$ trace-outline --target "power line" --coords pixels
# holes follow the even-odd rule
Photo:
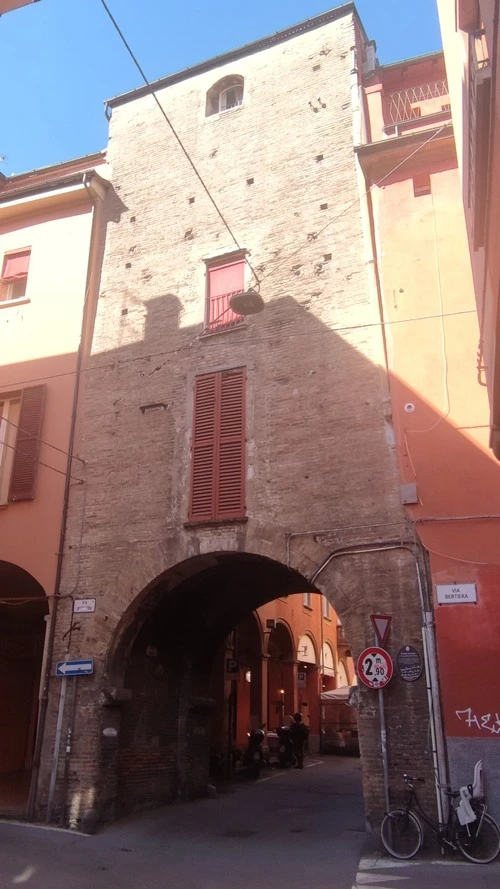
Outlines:
[[[78,461],[85,465],[86,465],[85,461],[81,458],[66,451],[48,442],[40,437],[33,434],[22,428],[12,421],[4,417],[3,421],[14,427],[20,432],[48,447],[57,451],[62,454]]]
[[[37,464],[49,469],[65,477],[66,477],[67,473],[63,471],[51,466],[43,461],[37,459]],[[6,447],[12,450],[16,451],[16,446],[9,444],[6,442],[2,442],[1,445],[2,447]],[[82,484],[84,483],[84,480],[71,475],[70,477],[72,480],[77,481]]]
[[[375,327],[387,327],[393,325],[460,316],[478,313],[476,309],[449,312],[443,315],[439,314],[420,316],[409,318],[369,322],[361,324],[341,326],[334,328],[328,328],[316,332],[306,331],[298,333],[287,333],[283,339],[293,339],[304,336],[312,339],[319,336],[326,336],[337,333],[345,333],[356,330],[367,329]],[[122,367],[128,364],[141,361],[145,362],[157,358],[163,358],[170,355],[177,355],[190,347],[198,337],[207,332],[206,327],[197,336],[178,348],[123,359],[110,361],[99,365],[82,368],[80,373],[92,372]],[[63,373],[55,374],[49,376],[39,377],[12,383],[12,387],[20,388],[25,385],[72,375],[77,371],[68,371]],[[273,341],[280,336],[280,331],[267,336],[259,335],[258,339],[246,339],[252,344]],[[231,331],[236,332],[239,327],[233,327]]]
[[[103,7],[149,91],[182,151],[225,227],[238,249],[242,251],[243,249],[226,219],[215,200],[186,148],[159,100],[153,87],[126,39],[116,20],[110,10],[105,0],[100,0]],[[245,255],[244,259],[255,278],[256,284],[260,284],[259,278],[248,258]]]
[[[361,199],[367,196],[373,188],[378,187],[389,177],[393,175],[400,167],[407,163],[410,159],[438,136],[438,135],[451,124],[444,124],[426,140],[388,172],[379,180],[373,183],[363,194],[358,196],[339,213],[315,233],[313,238],[310,238],[284,259],[279,261],[271,270],[268,274],[262,277],[260,283],[270,277],[283,265],[290,261],[300,251],[316,241],[319,236],[334,223],[340,219],[349,210],[360,203]]]

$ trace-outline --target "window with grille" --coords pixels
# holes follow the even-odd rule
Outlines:
[[[24,388],[21,392],[4,396],[0,395],[0,505],[11,501],[32,500],[35,495],[41,430],[45,398],[45,384]]]
[[[205,320],[205,330],[212,332],[236,326],[243,322],[243,316],[236,314],[230,307],[230,301],[233,294],[244,291],[245,259],[241,256],[236,258],[207,263],[207,286]]]
[[[237,368],[199,376],[194,381],[194,409],[192,443],[191,487],[189,513],[189,521],[211,521],[237,519],[245,517],[245,368]]]
[[[0,302],[6,303],[11,302],[25,298],[27,285],[30,256],[30,250],[25,250],[17,252],[9,253],[4,256],[1,279],[0,280]]]

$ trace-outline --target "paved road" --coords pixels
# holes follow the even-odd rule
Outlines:
[[[324,762],[313,761],[302,771],[271,773],[255,784],[236,785],[231,792],[190,804],[178,804],[123,820],[92,837],[59,830],[0,822],[0,889],[195,889],[390,889],[500,889],[500,864],[484,866],[436,862],[427,855],[406,866],[367,851],[362,802],[360,765],[358,760],[331,757]]]
[[[27,889],[183,889],[303,889],[351,889],[364,839],[364,820],[361,793],[360,760],[331,757],[324,763],[312,763],[302,771],[273,772],[256,783],[238,786],[235,791],[189,804],[178,804],[124,820],[92,837],[0,822],[0,888],[20,886]]]

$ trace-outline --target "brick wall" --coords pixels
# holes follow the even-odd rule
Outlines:
[[[135,634],[184,581],[183,606],[172,606],[169,632],[183,640],[193,656],[203,636],[199,613],[216,606],[222,583],[218,574],[192,594],[188,574],[202,578],[213,561],[211,552],[251,553],[286,564],[286,533],[337,528],[328,539],[294,538],[290,550],[291,566],[309,578],[333,548],[362,541],[379,541],[405,534],[396,463],[387,437],[386,394],[377,303],[369,284],[353,152],[350,77],[354,24],[349,10],[327,24],[170,85],[157,93],[186,147],[261,278],[266,310],[239,329],[200,339],[204,316],[204,259],[233,250],[234,245],[149,96],[115,107],[110,126],[109,156],[120,212],[109,224],[93,345],[84,371],[77,451],[87,462],[87,484],[72,491],[63,590],[97,598],[96,614],[82,617],[70,654],[95,657],[96,674],[87,684],[88,710],[76,710],[76,737],[92,739],[75,745],[71,768],[79,777],[81,798],[100,782],[99,761],[87,771],[86,749],[97,743],[103,725],[98,696],[101,686],[128,684],[134,698],[105,780],[106,813],[111,815],[118,759],[121,783],[129,805],[135,793],[139,751],[125,741],[132,729],[131,715],[143,694],[148,707],[164,681],[138,676],[135,655],[123,673]],[[193,377],[198,374],[244,364],[247,369],[247,523],[187,528]],[[349,559],[340,579],[332,563],[319,582],[343,621],[355,655],[372,640],[368,613],[382,606],[401,616],[394,641],[417,639],[419,620],[413,560],[405,556]],[[410,749],[418,763],[425,759],[425,690],[422,683],[388,692],[391,767],[396,774]],[[177,782],[203,784],[207,718],[200,674],[189,673],[201,702],[197,705],[182,691],[178,713]],[[360,721],[368,815],[373,818],[383,805],[376,707],[363,694]],[[206,89],[227,73],[245,77],[245,95],[242,107],[205,119]],[[300,574],[294,574],[287,589],[259,579],[238,606],[239,585],[233,581],[231,605],[235,623],[248,611],[284,592],[301,592]],[[149,768],[145,786],[152,788],[151,739],[159,734],[156,713],[144,733]],[[47,759],[55,711],[53,701],[46,741]],[[154,403],[164,407],[141,411]]]

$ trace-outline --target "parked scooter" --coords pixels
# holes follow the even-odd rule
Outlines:
[[[261,768],[265,767],[265,762],[262,748],[262,744],[265,736],[261,729],[253,730],[248,733],[248,745],[243,757],[243,764],[249,777],[256,779],[259,777]]]
[[[295,754],[290,727],[286,726],[282,726],[276,729],[279,741],[279,752],[278,763],[281,768],[294,768],[297,764],[297,758]]]

